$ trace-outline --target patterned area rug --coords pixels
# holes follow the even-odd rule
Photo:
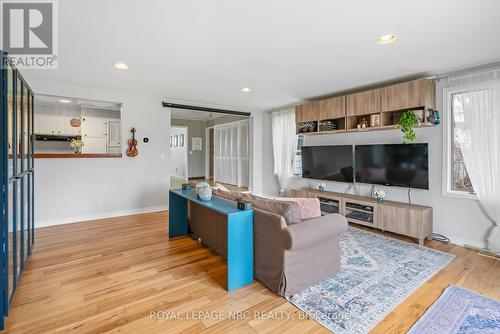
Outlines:
[[[365,231],[350,226],[348,230],[341,238],[342,265],[340,273],[325,280],[297,294],[287,297],[287,299],[314,319],[330,330],[337,334],[346,333],[366,333],[385,317],[391,310],[411,294],[422,284],[454,259],[454,255]]]
[[[408,333],[417,334],[470,334],[474,333],[491,334],[496,334],[500,333],[500,302],[485,297],[472,291],[466,290],[456,286],[450,286],[444,292],[437,301],[432,306],[412,328]]]

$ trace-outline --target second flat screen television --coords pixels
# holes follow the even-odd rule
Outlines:
[[[393,186],[408,187],[420,189],[428,189],[428,144],[388,144],[386,145],[355,145],[355,158],[356,182]]]
[[[353,174],[352,145],[343,145],[339,146],[302,146],[302,177],[321,180],[344,182],[353,182]]]

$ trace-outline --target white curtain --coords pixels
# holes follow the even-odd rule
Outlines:
[[[273,155],[274,155],[274,172],[278,179],[281,194],[287,187],[288,183],[293,175],[293,156],[297,140],[295,120],[295,110],[285,110],[283,111],[275,111],[271,113],[272,123]]]
[[[500,253],[500,123],[500,72],[494,70],[471,74],[460,78],[450,78],[451,82],[458,83],[464,88],[462,92],[453,95],[454,126],[457,131],[455,139],[459,143],[471,182],[483,209],[492,222],[492,226],[488,232],[486,239],[489,252]]]

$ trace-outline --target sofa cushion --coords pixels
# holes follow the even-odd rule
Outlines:
[[[288,225],[293,224],[300,223],[302,220],[301,212],[299,204],[297,202],[289,201],[279,201],[272,199],[266,199],[260,198],[256,196],[252,196],[250,201],[254,207],[263,210],[282,216],[285,220]]]
[[[227,191],[222,190],[218,188],[212,188],[213,194],[214,196],[223,198],[231,201],[235,201],[236,202],[241,200],[241,194],[237,192]]]
[[[281,197],[277,197],[276,200],[281,201],[290,201],[297,202],[300,207],[301,211],[301,219],[306,220],[316,218],[321,216],[321,209],[319,200],[316,198],[303,198]]]

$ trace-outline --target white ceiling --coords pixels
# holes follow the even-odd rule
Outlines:
[[[252,1],[220,0],[181,1],[159,0],[140,1],[128,0],[59,0],[59,71],[32,71],[25,76],[98,87],[142,93],[177,101],[188,101],[199,104],[224,106],[244,111],[262,110],[293,103],[303,99],[404,77],[445,71],[500,60],[500,0],[381,0],[375,1],[347,0],[256,0]],[[385,33],[397,34],[397,42],[382,46],[376,44],[376,38]],[[131,69],[122,72],[112,67],[118,60],[127,63]],[[242,87],[251,87],[252,93],[241,92]]]

